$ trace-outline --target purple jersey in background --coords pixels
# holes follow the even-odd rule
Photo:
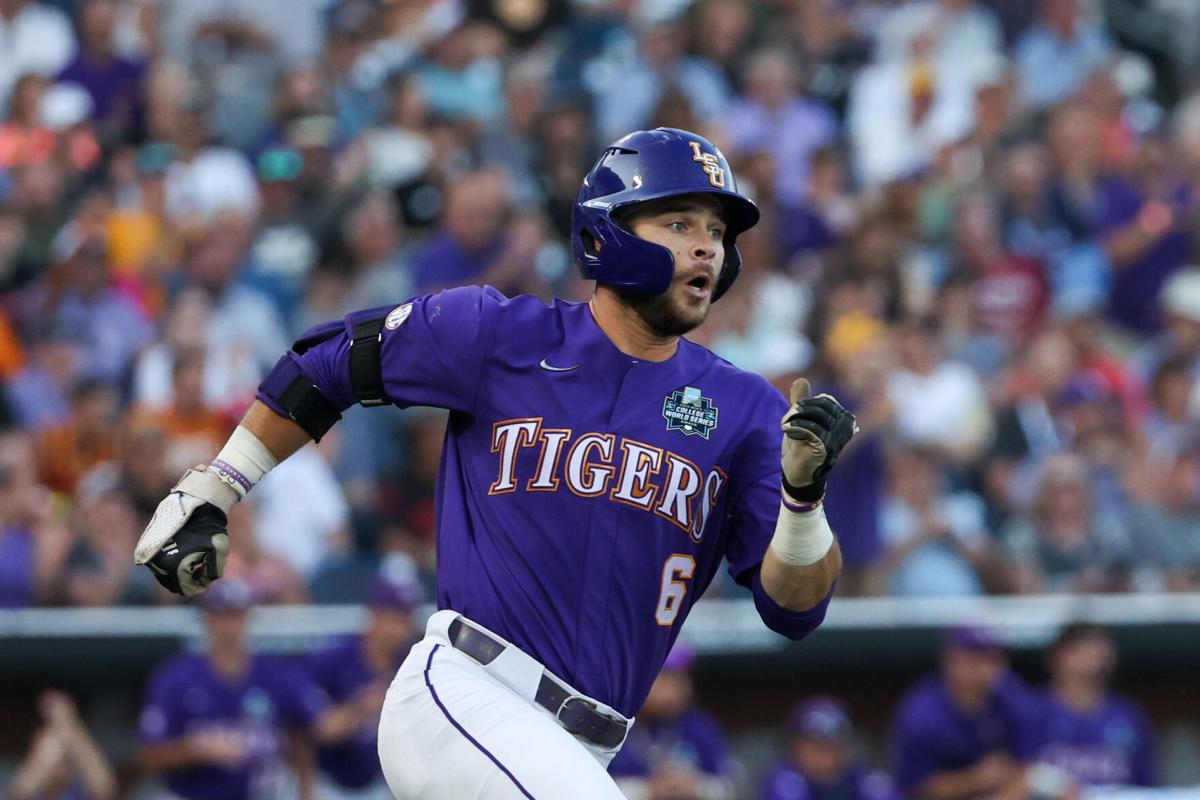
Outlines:
[[[831,785],[823,785],[809,779],[791,761],[781,761],[770,769],[764,779],[761,800],[901,800],[902,796],[897,790],[894,782],[887,774],[859,765],[852,766],[838,783]]]
[[[376,674],[366,662],[361,637],[353,637],[338,642],[313,654],[310,666],[313,678],[335,704],[344,704],[375,681],[389,682],[404,658],[397,659],[394,669],[385,676]],[[353,789],[363,788],[382,778],[377,747],[378,718],[367,722],[346,741],[335,745],[319,747],[317,751],[319,765],[338,785]]]
[[[1069,708],[1050,691],[1038,696],[1037,724],[1033,726],[1033,757],[1064,769],[1082,785],[1128,785],[1157,786],[1159,781],[1151,726],[1142,709],[1133,701],[1119,696],[1111,696],[1089,714]]]
[[[145,743],[159,743],[197,734],[227,737],[238,741],[246,760],[234,767],[194,766],[167,773],[165,782],[172,793],[189,800],[255,800],[275,797],[286,772],[283,757],[286,729],[307,726],[326,707],[325,697],[301,669],[280,659],[256,654],[246,675],[232,682],[216,674],[203,656],[189,654],[174,658],[157,669],[152,675],[140,721],[140,734]]]
[[[624,745],[609,766],[609,771],[615,778],[642,778],[651,776],[657,769],[670,765],[732,780],[737,778],[738,766],[731,753],[724,734],[715,718],[701,709],[691,708],[677,719],[663,724],[641,720],[631,729]]]
[[[783,610],[762,591],[758,571],[781,505],[780,421],[788,402],[762,378],[740,370],[684,338],[667,362],[642,362],[619,351],[596,324],[587,305],[557,301],[548,306],[532,296],[509,299],[490,287],[464,287],[412,300],[392,310],[382,333],[382,376],[387,395],[398,406],[427,405],[450,409],[437,492],[438,607],[461,613],[514,642],[576,688],[631,716],[637,711],[692,605],[708,586],[725,555],[735,579],[754,590],[756,605],[768,627],[798,639],[820,623],[829,599],[800,615]],[[321,391],[342,410],[355,402],[349,384],[349,330],[360,320],[382,316],[386,309],[351,314],[342,325],[325,325],[309,333],[308,339],[328,338],[293,359]],[[280,412],[279,405],[261,391],[258,398]]]
[[[971,766],[991,752],[1003,752],[1019,760],[1028,755],[1031,733],[1032,701],[1030,691],[1014,676],[1008,673],[999,684],[988,706],[978,714],[965,715],[954,706],[947,694],[940,675],[929,676],[910,689],[902,699],[895,718],[892,737],[895,752],[894,773],[899,786],[905,793],[932,775],[943,770],[958,770]]]

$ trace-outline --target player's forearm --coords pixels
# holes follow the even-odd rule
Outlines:
[[[261,401],[255,400],[244,416],[239,424],[251,433],[281,462],[312,440],[300,425],[291,419],[276,413]]]
[[[184,738],[151,744],[143,745],[138,754],[138,760],[144,769],[153,772],[168,772],[199,764],[210,764],[214,763],[209,756],[196,747],[190,740]]]
[[[351,702],[329,708],[316,719],[312,729],[312,735],[316,742],[321,745],[335,744],[344,741],[357,732],[362,726],[365,720],[365,715],[360,705],[354,702]]]
[[[842,564],[840,549],[835,539],[826,555],[816,562],[808,565],[787,564],[771,547],[765,552],[760,575],[763,588],[773,601],[788,611],[803,612],[812,609],[828,595],[835,581],[841,574]]]

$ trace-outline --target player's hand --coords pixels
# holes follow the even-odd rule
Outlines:
[[[230,546],[227,528],[227,511],[238,498],[236,492],[202,466],[188,471],[159,505],[137,544],[135,561],[148,567],[158,582],[171,592],[189,597],[200,594],[223,573]]]
[[[841,451],[858,429],[855,417],[827,393],[812,397],[809,383],[806,379],[800,378],[793,382],[790,393],[791,405],[780,424],[784,433],[782,460],[785,488],[798,499],[807,501],[818,500],[824,491],[825,478],[835,465]]]

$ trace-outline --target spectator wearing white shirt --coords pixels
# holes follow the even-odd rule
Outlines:
[[[23,0],[0,0],[0,109],[7,109],[10,93],[17,80],[27,72],[52,77],[65,67],[75,56],[77,45],[73,27],[67,16],[57,9],[40,3]]]
[[[936,448],[956,463],[966,463],[977,457],[990,440],[993,428],[992,412],[982,383],[976,373],[963,362],[944,358],[935,323],[927,321],[910,324],[900,337],[901,366],[889,377],[888,394],[895,411],[896,432],[902,441]]]

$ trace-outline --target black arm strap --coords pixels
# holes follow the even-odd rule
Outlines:
[[[355,325],[351,345],[349,367],[351,388],[358,403],[366,407],[385,405],[390,402],[384,391],[381,364],[382,331],[386,317],[380,317],[359,322]]]
[[[336,408],[314,384],[304,374],[298,374],[287,386],[278,398],[279,403],[313,440],[319,442],[322,436],[342,417]]]

